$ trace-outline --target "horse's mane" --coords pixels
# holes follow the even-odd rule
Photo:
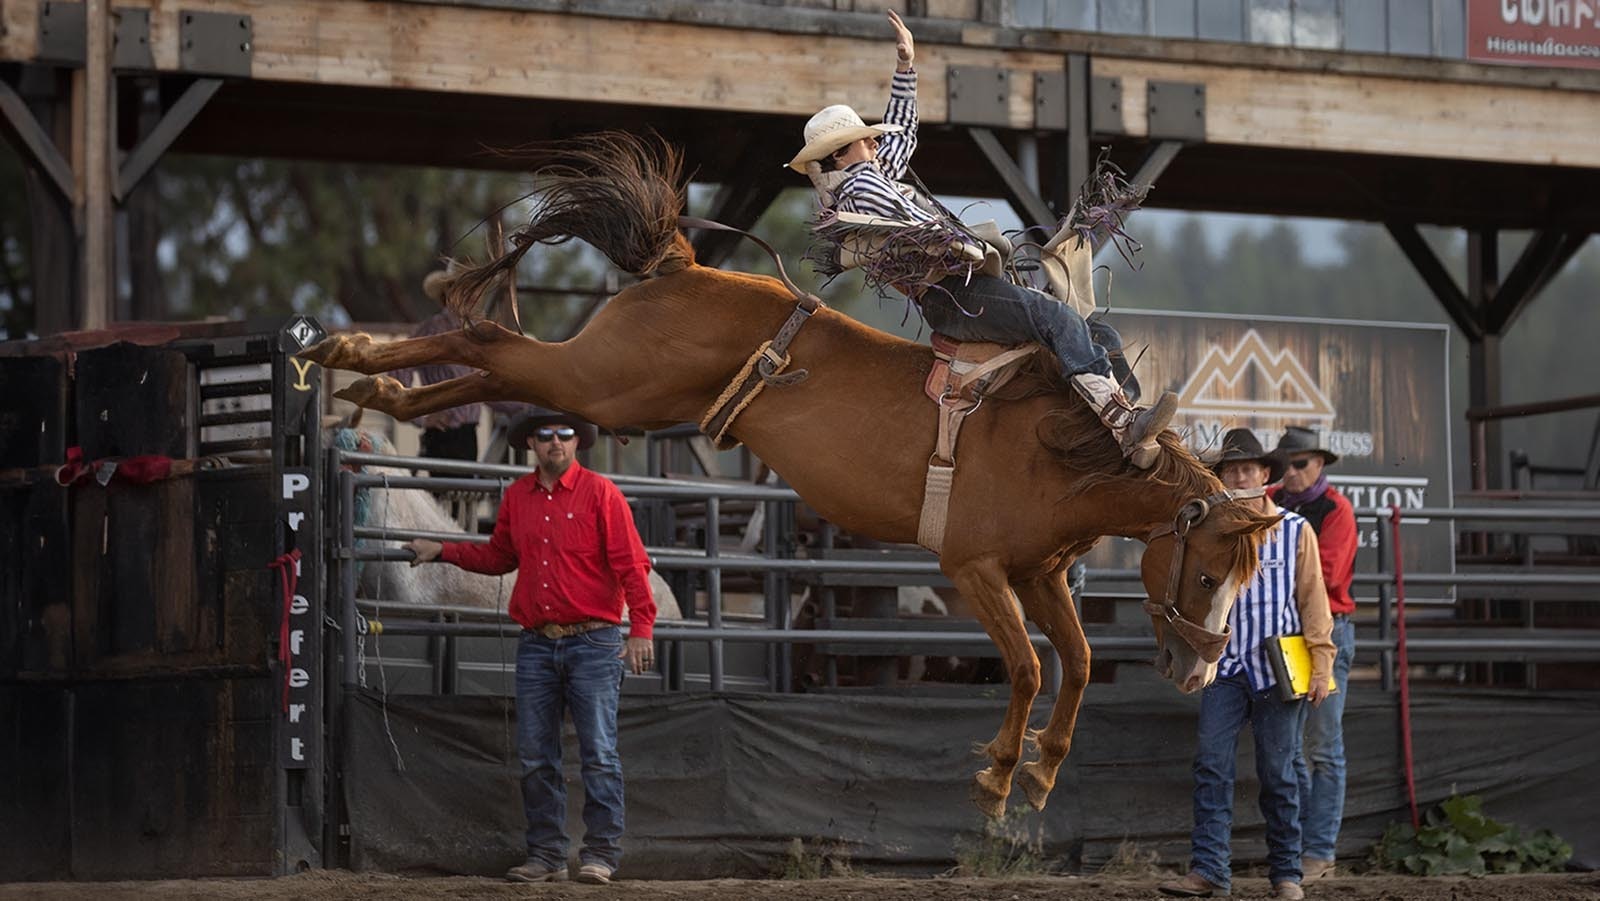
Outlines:
[[[559,244],[578,237],[596,248],[621,269],[639,278],[677,271],[694,264],[693,248],[678,230],[677,219],[686,202],[682,152],[654,134],[648,140],[626,132],[607,131],[563,141],[532,145],[505,154],[537,163],[532,176],[542,185],[534,192],[535,206],[528,223],[509,234],[512,250],[482,265],[460,262],[461,272],[447,290],[446,306],[466,319],[471,317],[485,293],[513,271],[524,254],[538,243]]]

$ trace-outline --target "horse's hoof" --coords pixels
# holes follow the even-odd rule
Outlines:
[[[352,335],[338,335],[329,337],[299,352],[297,356],[311,360],[329,369],[358,369],[357,363],[364,356],[366,351],[374,342],[369,335],[363,333]]]
[[[363,408],[382,410],[382,402],[386,397],[404,389],[398,381],[389,376],[369,376],[357,380],[346,387],[335,392],[334,397],[351,402]]]
[[[970,791],[969,796],[976,807],[989,819],[998,819],[1004,816],[1006,808],[1007,793],[990,784],[995,777],[991,769],[984,769],[975,775]]]
[[[1043,773],[1044,769],[1042,763],[1032,761],[1022,764],[1016,777],[1016,783],[1024,792],[1030,805],[1037,811],[1044,810],[1054,784],[1047,784]]]

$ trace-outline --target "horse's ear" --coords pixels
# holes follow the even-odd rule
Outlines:
[[[1282,514],[1263,515],[1251,514],[1248,521],[1229,530],[1227,534],[1238,537],[1255,536],[1259,537],[1279,524],[1282,519]]]

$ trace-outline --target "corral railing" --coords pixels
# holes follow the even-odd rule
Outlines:
[[[763,554],[727,553],[722,546],[723,503],[737,501],[764,504],[769,527],[791,512],[800,498],[791,490],[773,487],[616,475],[611,477],[631,500],[698,501],[704,505],[703,547],[647,546],[658,572],[703,572],[706,602],[703,617],[656,625],[655,638],[664,644],[662,688],[683,688],[684,644],[705,644],[708,685],[715,692],[726,687],[726,650],[729,644],[767,644],[770,689],[784,692],[790,685],[786,647],[796,644],[851,645],[911,654],[934,648],[989,648],[991,639],[979,629],[930,631],[910,628],[791,628],[790,577],[869,576],[920,584],[941,583],[936,558],[880,560],[774,556],[771,541]],[[433,533],[355,525],[355,492],[369,487],[498,493],[511,481],[532,471],[524,467],[422,458],[406,458],[332,450],[329,471],[340,472],[330,526],[339,575],[338,608],[344,643],[343,675],[346,686],[357,684],[357,643],[374,605],[356,596],[356,566],[363,561],[405,561],[410,551],[360,542],[422,538],[487,542],[489,536]],[[1419,665],[1497,661],[1600,662],[1600,630],[1491,629],[1452,620],[1450,629],[1434,628],[1409,636],[1408,656]],[[1540,603],[1549,599],[1570,599],[1573,591],[1600,598],[1600,573],[1490,571],[1453,573],[1411,572],[1400,574],[1406,586],[1490,590]],[[383,635],[440,637],[445,643],[442,660],[454,660],[453,641],[461,637],[505,636],[509,621],[493,610],[417,604],[402,610],[390,602],[384,606]],[[1394,684],[1396,574],[1392,549],[1399,524],[1389,508],[1356,511],[1379,522],[1379,572],[1356,574],[1355,586],[1376,593],[1376,635],[1360,639],[1358,650],[1381,659],[1380,676],[1386,689]],[[1482,526],[1517,522],[1533,529],[1546,522],[1555,530],[1600,527],[1600,508],[1429,508],[1404,511],[1405,518],[1452,520]],[[723,605],[723,575],[732,572],[763,574],[766,605],[762,623],[728,622]],[[1085,625],[1097,660],[1143,660],[1154,652],[1149,631],[1107,630]],[[1136,570],[1088,570],[1089,585],[1139,587]],[[1412,619],[1448,614],[1455,601],[1438,597],[1411,601]],[[1045,635],[1030,631],[1053,690],[1059,683],[1059,668]],[[428,470],[430,476],[400,476],[340,471],[346,465]],[[830,591],[822,594],[822,621],[835,622]],[[1140,591],[1110,591],[1115,599],[1140,600]]]

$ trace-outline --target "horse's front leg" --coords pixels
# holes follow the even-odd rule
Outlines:
[[[998,818],[1004,814],[1012,776],[1020,757],[1031,706],[1040,686],[1040,665],[1029,640],[1025,625],[1003,571],[992,558],[967,563],[950,574],[956,586],[975,608],[978,618],[1001,653],[1009,678],[1011,689],[1005,716],[996,737],[982,749],[992,760],[991,766],[975,774],[971,795],[973,801],[987,817]]]
[[[491,322],[477,321],[470,327],[435,335],[379,343],[365,333],[331,336],[297,354],[331,369],[342,369],[373,375],[413,366],[443,363],[455,363],[485,369],[489,360],[502,345],[538,343]]]
[[[388,376],[371,376],[360,379],[334,393],[335,397],[349,401],[363,408],[376,410],[403,421],[460,405],[507,399],[506,390],[499,377],[487,372],[476,372],[427,386],[411,388]]]
[[[1062,568],[1037,580],[1019,583],[1014,586],[1026,614],[1049,638],[1062,662],[1062,682],[1048,724],[1037,736],[1039,759],[1022,764],[1017,775],[1017,782],[1035,809],[1042,811],[1055,784],[1059,767],[1070,750],[1076,720],[1089,676],[1090,649],[1068,587],[1068,568]]]

